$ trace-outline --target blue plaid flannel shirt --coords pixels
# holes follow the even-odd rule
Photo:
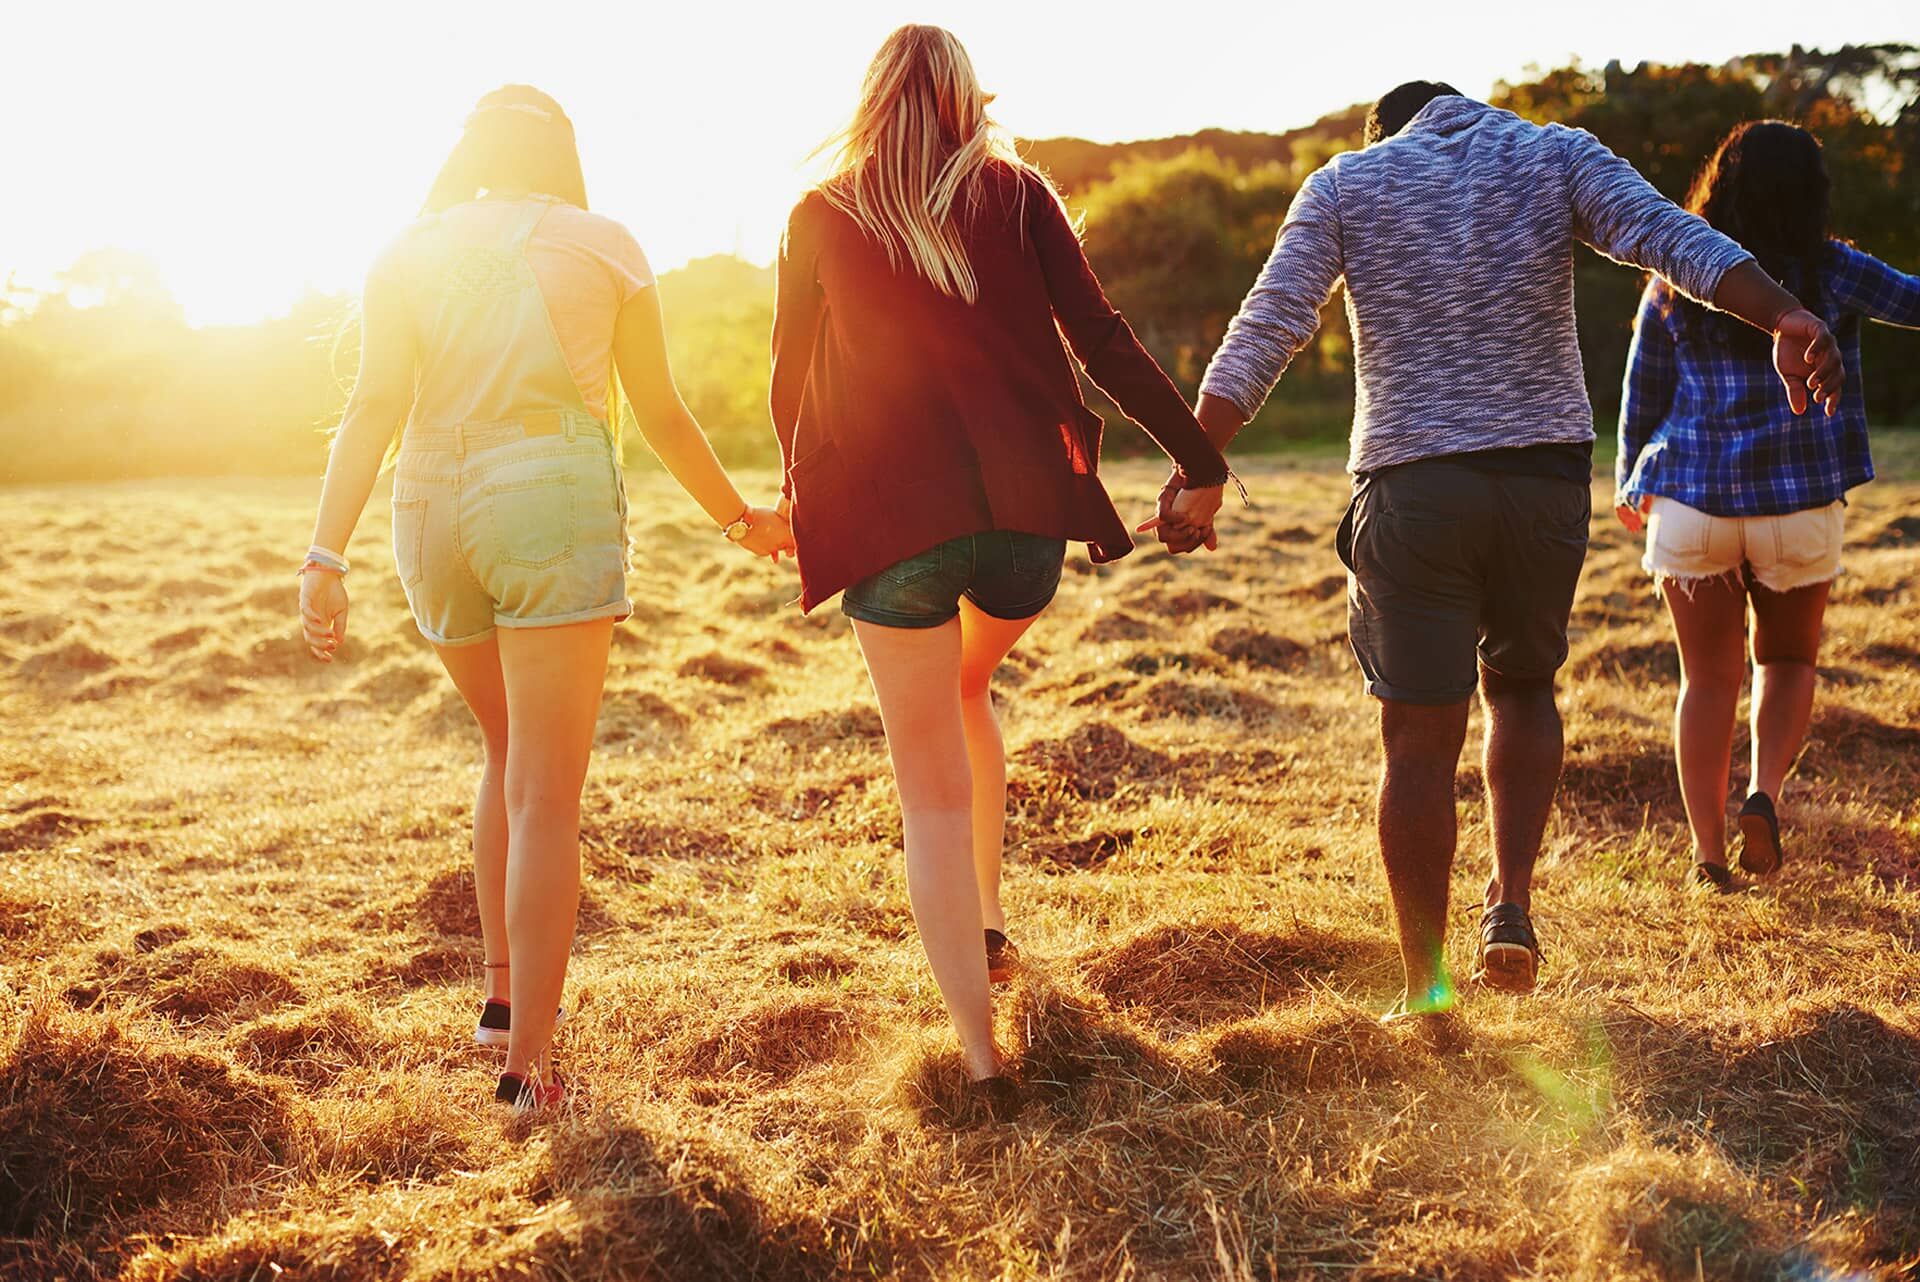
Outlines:
[[[1643,295],[1630,351],[1620,418],[1616,479],[1617,501],[1636,505],[1646,496],[1663,496],[1715,516],[1742,517],[1780,514],[1826,506],[1873,477],[1860,367],[1860,326],[1863,318],[1920,329],[1920,276],[1907,275],[1842,242],[1834,241],[1822,272],[1823,313],[1838,340],[1846,366],[1846,383],[1838,408],[1830,420],[1817,406],[1795,417],[1769,358],[1738,353],[1711,334],[1681,332],[1676,317],[1666,315],[1672,288],[1656,277]]]

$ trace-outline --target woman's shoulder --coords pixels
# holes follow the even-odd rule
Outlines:
[[[541,234],[564,234],[595,244],[631,245],[637,248],[637,240],[625,224],[608,215],[563,202],[555,202],[541,225]]]
[[[439,213],[426,213],[416,218],[388,239],[375,253],[368,272],[369,281],[397,282],[405,278],[409,267],[419,255],[423,245],[442,218]]]

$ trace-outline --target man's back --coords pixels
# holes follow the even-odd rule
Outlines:
[[[1750,255],[1701,221],[1674,206],[1588,134],[1558,126],[1539,126],[1464,96],[1434,98],[1396,137],[1333,160],[1304,184],[1262,277],[1244,304],[1202,386],[1252,414],[1317,323],[1319,308],[1344,276],[1354,337],[1357,395],[1350,467],[1363,472],[1417,459],[1524,445],[1591,442],[1594,434],[1574,325],[1572,251],[1577,238],[1616,258],[1660,271],[1694,296],[1710,296],[1723,272]]]

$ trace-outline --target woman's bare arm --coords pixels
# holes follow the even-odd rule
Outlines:
[[[655,288],[639,291],[623,306],[617,321],[613,351],[620,378],[647,443],[667,469],[717,526],[726,526],[746,513],[754,528],[741,545],[760,556],[791,549],[791,534],[784,517],[771,509],[750,508],[715,455],[707,437],[677,391],[667,353],[663,317]]]

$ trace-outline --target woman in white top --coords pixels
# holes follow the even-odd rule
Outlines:
[[[660,307],[644,255],[619,223],[589,212],[571,123],[551,97],[524,86],[508,86],[482,97],[417,220],[382,255],[367,277],[361,371],[333,446],[311,548],[301,574],[302,629],[315,659],[330,663],[346,636],[345,549],[386,455],[395,456],[394,557],[412,613],[479,723],[486,749],[476,803],[473,851],[488,984],[476,1041],[508,1047],[496,1099],[521,1107],[557,1102],[565,1088],[548,1062],[579,902],[579,807],[615,622],[626,618],[626,496],[617,437],[620,387],[628,391],[647,442],[728,537],[759,556],[792,548],[784,515],[748,504],[733,485],[677,392],[667,360]]]

